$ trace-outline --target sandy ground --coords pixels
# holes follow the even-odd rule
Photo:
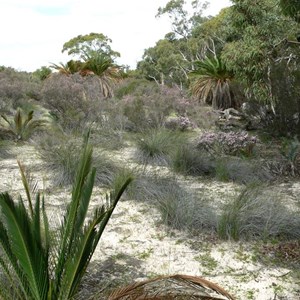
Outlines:
[[[188,234],[169,229],[159,223],[159,213],[150,205],[132,200],[122,200],[119,204],[110,221],[94,255],[88,274],[89,281],[85,283],[91,291],[107,288],[123,283],[129,283],[135,280],[141,280],[158,275],[177,274],[184,274],[201,276],[218,284],[238,299],[273,300],[278,299],[295,300],[300,299],[300,279],[293,276],[292,270],[286,267],[262,263],[258,253],[254,251],[255,245],[243,242],[221,242],[212,237],[201,235],[191,238]],[[33,146],[24,145],[13,149],[8,158],[2,159],[0,163],[0,191],[8,191],[16,195],[22,191],[22,186],[16,160],[20,159],[25,166],[30,170],[31,175],[38,184],[38,189],[47,191],[49,186],[50,175],[46,172]],[[50,219],[57,220],[63,213],[66,201],[69,197],[67,190],[58,189],[54,192],[48,190],[46,197]],[[197,181],[188,183],[194,188],[211,189],[215,196],[236,192],[236,187],[231,183],[202,183]],[[285,196],[299,199],[300,184],[295,182],[279,188],[287,192]],[[92,205],[98,205],[101,191],[95,190]]]

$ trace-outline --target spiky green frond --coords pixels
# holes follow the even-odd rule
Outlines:
[[[14,128],[17,135],[21,135],[20,134],[22,130],[23,120],[21,112],[22,111],[18,108],[14,117]]]
[[[212,58],[207,58],[204,60],[195,62],[195,70],[190,72],[191,84],[191,91],[199,100],[212,105],[214,109],[223,109],[236,106],[235,105],[233,93],[231,87],[231,83],[233,79],[233,75],[229,72],[224,64],[219,57],[214,57]]]
[[[16,294],[25,295],[29,292],[27,286],[28,288],[28,283],[27,279],[24,275],[22,269],[18,263],[18,258],[14,254],[11,248],[10,238],[9,237],[6,228],[2,222],[0,222],[0,243],[2,251],[3,251],[0,257],[0,264],[6,276],[5,276],[11,283],[11,291]],[[12,279],[13,278],[18,281],[18,284]],[[1,193],[0,198],[0,202],[3,195]],[[22,297],[18,298],[22,300]],[[2,281],[1,284],[2,286]]]
[[[57,279],[55,283],[54,292],[56,294],[60,291],[62,278],[68,257],[72,250],[72,246],[75,240],[76,235],[81,230],[75,226],[83,223],[80,218],[85,218],[86,213],[84,210],[88,207],[95,177],[95,169],[89,177],[90,169],[91,171],[92,151],[91,146],[87,143],[88,135],[86,135],[84,143],[82,153],[77,173],[76,179],[73,186],[72,193],[72,199],[68,206],[64,221],[60,230],[61,236],[60,244],[58,248],[58,252],[57,267],[55,271],[55,276]]]
[[[29,184],[25,175],[25,170],[24,168],[19,160],[17,160],[17,161],[19,168],[21,176],[23,186],[25,190],[29,206],[29,210],[32,218],[33,215],[33,208],[31,196],[29,185]]]
[[[104,96],[109,98],[113,96],[113,92],[112,88],[115,84],[121,77],[120,72],[120,68],[114,64],[112,60],[109,56],[97,53],[92,54],[94,55],[86,55],[85,62],[83,66],[83,71],[90,70],[94,75],[98,76],[99,84],[101,91]]]
[[[43,299],[43,294],[47,289],[48,278],[47,267],[48,262],[43,249],[42,245],[39,244],[39,240],[35,235],[34,223],[29,216],[21,198],[19,203],[15,204],[12,198],[7,194],[2,194],[0,198],[0,206],[4,221],[4,226],[6,229],[10,245],[10,250],[17,259],[19,265],[22,270],[23,275],[27,278],[28,283],[28,287],[33,298],[36,299]]]
[[[12,120],[8,120],[10,119],[6,116],[2,115],[0,116],[5,120],[8,125],[7,125],[0,130],[4,130],[10,134],[10,135],[15,136],[16,140],[25,140],[29,138],[35,130],[40,129],[47,125],[49,122],[45,119],[35,119],[34,121],[33,117],[34,111],[30,111],[27,115],[22,112],[20,108],[18,108]]]

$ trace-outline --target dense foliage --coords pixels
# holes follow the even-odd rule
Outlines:
[[[0,244],[5,251],[0,251],[0,297],[11,299],[68,299],[75,295],[92,254],[121,193],[112,195],[113,202],[96,209],[94,216],[87,212],[93,184],[102,192],[108,189],[123,191],[134,172],[136,180],[126,191],[124,196],[137,203],[144,201],[148,208],[153,205],[159,213],[161,222],[170,229],[182,230],[196,235],[203,234],[209,241],[217,239],[245,239],[288,243],[290,239],[299,239],[300,235],[298,200],[286,183],[291,184],[300,176],[300,75],[299,64],[300,44],[298,34],[300,28],[298,2],[270,0],[232,0],[232,6],[222,10],[217,16],[204,16],[206,4],[201,5],[199,1],[190,1],[192,11],[186,7],[188,1],[172,0],[158,10],[157,17],[169,16],[174,30],[148,49],[134,71],[126,72],[114,62],[120,54],[110,48],[111,39],[97,32],[78,36],[63,44],[63,51],[74,57],[66,63],[52,64],[51,69],[44,66],[32,73],[21,72],[0,66],[0,157],[13,156],[15,150],[31,147],[47,172],[45,192],[55,194],[73,186],[72,198],[60,227],[48,229],[57,224],[48,223],[44,201],[39,194],[33,204],[23,169],[20,165],[29,207],[22,199],[17,203],[7,192],[0,195]],[[90,145],[85,144],[83,155],[79,156],[81,136],[87,129],[90,133],[90,141],[96,150],[93,156]],[[235,195],[227,193],[227,186],[235,187]],[[286,188],[291,195],[283,197],[280,192]],[[100,294],[107,288],[102,286]],[[76,171],[78,163],[82,168]],[[92,164],[95,168],[89,173]]]

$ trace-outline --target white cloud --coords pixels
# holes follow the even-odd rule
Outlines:
[[[121,63],[135,67],[136,62],[141,59],[144,49],[152,46],[170,30],[171,26],[167,18],[155,18],[158,7],[165,5],[169,0],[128,0],[124,1],[118,0],[73,0],[5,0],[0,2],[1,17],[0,22],[1,31],[0,48],[0,65],[10,66],[20,70],[32,71],[44,65],[67,61],[67,57],[61,53],[62,45],[70,39],[80,34],[87,34],[91,32],[101,32],[113,40],[112,48],[121,53]],[[208,12],[215,15],[221,7],[231,5],[229,0],[211,0],[211,7]]]

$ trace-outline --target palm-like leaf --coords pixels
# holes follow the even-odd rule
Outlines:
[[[12,135],[16,137],[17,140],[25,140],[37,129],[43,128],[48,122],[46,120],[40,119],[33,119],[33,117],[34,111],[32,110],[25,115],[21,110],[22,109],[18,108],[14,116],[13,120],[9,120],[8,116],[2,115],[1,114],[2,119],[8,124],[8,128],[2,128],[7,130],[6,131]]]
[[[119,67],[114,64],[111,58],[106,55],[96,53],[92,55],[87,55],[85,59],[85,63],[82,70],[83,74],[90,70],[91,73],[99,77],[99,83],[101,91],[104,96],[109,98],[113,96],[113,87],[116,82],[121,78],[120,71]]]
[[[233,94],[231,87],[231,83],[233,78],[232,74],[226,69],[226,67],[218,57],[208,58],[204,60],[195,62],[196,69],[190,73],[191,81],[192,79],[191,90],[192,92],[199,100],[212,105],[214,109],[224,109],[236,106],[235,100]]]
[[[63,74],[67,76],[74,74],[81,71],[83,66],[83,64],[81,61],[75,60],[70,60],[65,64],[61,62],[58,64],[52,63],[50,66],[50,68],[57,70],[60,74]]]
[[[20,199],[19,203],[15,204],[12,198],[6,193],[0,195],[0,205],[3,218],[3,227],[6,232],[6,238],[2,234],[0,242],[3,248],[6,247],[7,251],[7,257],[12,261],[11,265],[15,265],[15,270],[16,274],[19,274],[23,288],[26,293],[28,298],[39,299],[45,299],[48,289],[48,264],[47,249],[44,248],[42,244],[42,238],[40,235],[40,230],[37,231],[36,226],[39,226],[39,215],[34,215],[32,219],[28,214],[22,199]],[[38,197],[35,205],[39,206],[40,202]]]
[[[101,206],[95,210],[90,221],[86,222],[87,215],[95,177],[95,168],[91,169],[92,149],[88,143],[88,134],[84,141],[83,149],[75,183],[73,187],[71,202],[68,206],[64,221],[59,231],[58,240],[50,240],[50,229],[43,199],[37,194],[34,208],[32,204],[32,198],[29,194],[29,186],[24,173],[23,167],[19,164],[25,189],[29,203],[29,214],[21,197],[17,205],[7,193],[0,194],[0,244],[1,248],[0,255],[0,263],[3,271],[1,275],[5,277],[6,282],[0,277],[0,296],[4,299],[54,299],[70,299],[75,293],[99,241],[105,227],[122,194],[133,178],[128,178],[120,189],[109,197],[106,205]],[[5,288],[5,283],[10,281],[11,288]]]

